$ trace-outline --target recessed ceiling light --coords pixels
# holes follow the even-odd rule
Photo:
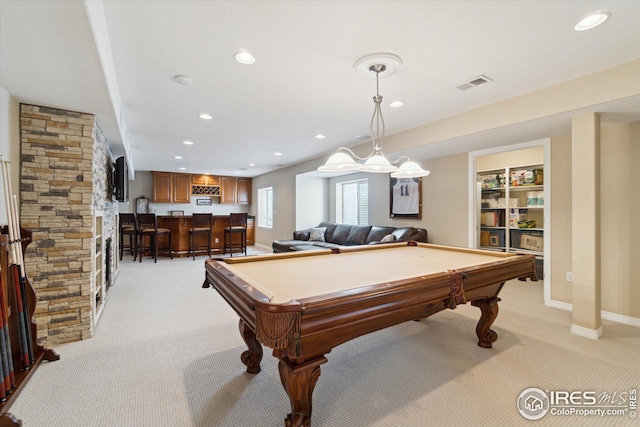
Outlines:
[[[198,117],[204,120],[211,120],[213,117],[210,115],[206,113],[200,113]]]
[[[610,18],[611,13],[607,11],[598,11],[584,18],[574,26],[574,31],[583,31],[591,29],[603,24],[606,20]]]
[[[250,163],[249,166],[254,167],[257,165],[254,163]]]
[[[404,101],[400,100],[398,100],[391,102],[389,105],[390,107],[395,108],[402,107],[404,105]]]
[[[282,156],[282,153],[278,152],[275,152],[274,155],[277,156]]]
[[[325,139],[325,135],[321,134],[318,134],[314,136],[316,137],[314,138],[319,139]]]
[[[242,64],[249,65],[255,63],[255,58],[252,54],[245,50],[242,50],[235,53],[234,57],[236,61]]]
[[[187,145],[191,145],[195,144],[191,141],[186,140],[182,142],[184,143],[182,144]]]
[[[180,167],[179,170],[183,170],[183,171],[187,169],[184,167]]]
[[[174,158],[180,160],[184,158],[181,156],[175,156]]]
[[[191,81],[192,82],[190,77],[185,75],[176,75],[172,77],[173,80],[179,84],[184,86],[188,86],[191,85]]]

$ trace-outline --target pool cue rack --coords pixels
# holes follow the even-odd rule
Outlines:
[[[43,347],[37,343],[37,326],[33,319],[36,303],[36,293],[24,271],[21,277],[12,270],[17,267],[11,264],[9,255],[10,239],[7,225],[0,228],[0,270],[1,290],[0,301],[2,306],[0,312],[0,320],[6,333],[0,333],[0,345],[6,350],[3,355],[0,351],[0,358],[4,358],[3,365],[12,365],[12,372],[7,372],[5,368],[3,378],[0,382],[6,387],[0,390],[0,427],[22,426],[22,422],[7,411],[43,360],[52,361],[58,360],[60,357],[54,350]],[[19,248],[24,256],[27,245],[32,242],[32,233],[20,227]],[[28,353],[23,347],[27,343]],[[24,341],[25,336],[29,338],[28,342]],[[5,385],[6,381],[10,381],[10,385]]]

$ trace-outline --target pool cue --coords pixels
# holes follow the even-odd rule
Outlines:
[[[22,301],[24,321],[26,336],[27,349],[29,357],[29,366],[35,362],[31,328],[31,313],[29,312],[28,299],[26,289],[27,284],[28,284],[26,276],[26,266],[24,260],[24,256],[22,248],[22,239],[19,224],[19,218],[17,208],[17,198],[16,194],[13,194],[13,202],[12,207],[14,218],[12,222],[14,229],[14,236],[17,237],[17,241],[19,244],[18,249],[16,250],[18,258],[18,268]],[[9,188],[11,184],[9,180]]]
[[[6,356],[5,345],[4,333],[0,331],[0,343],[2,356],[1,371],[2,376],[0,379],[0,401],[5,403],[6,398],[10,391],[7,387],[8,379],[8,369]]]
[[[10,262],[13,273],[13,279],[15,291],[15,300],[16,302],[20,340],[21,357],[24,364],[25,370],[30,368],[29,352],[27,346],[27,340],[25,318],[23,311],[22,297],[19,268],[17,264],[19,250],[16,250],[16,243],[14,234],[12,200],[11,195],[11,188],[9,180],[8,164],[1,155],[0,160],[2,164],[2,169],[4,185],[4,189],[7,212],[9,246],[11,258]]]
[[[1,373],[2,377],[0,379],[0,392],[2,396],[2,401],[6,400],[6,396],[9,392],[10,386],[8,388],[7,386],[10,381],[9,376],[8,362],[6,350],[6,339],[4,331],[4,320],[2,315],[0,315],[0,357]],[[0,277],[0,294],[4,295],[4,291],[2,285],[1,274]],[[0,304],[4,304],[4,297],[0,303]]]
[[[2,362],[0,365],[2,368],[2,378],[0,382],[0,392],[2,392],[2,399],[5,400],[7,395],[11,393],[11,379],[12,369],[9,365],[9,361],[11,358],[11,346],[7,340],[6,332],[9,330],[5,327],[7,324],[4,307],[4,291],[2,288],[2,276],[0,276],[0,305],[3,305],[0,309],[0,357]]]
[[[0,386],[0,391],[3,391],[1,400],[6,401],[6,396],[10,394],[15,385],[15,378],[13,370],[12,350],[11,346],[7,312],[8,308],[6,304],[5,293],[5,285],[2,279],[2,274],[0,274],[0,359],[2,367],[2,380]],[[8,261],[7,266],[0,266],[0,270],[4,270],[4,272],[8,274]],[[0,251],[4,251],[5,247],[0,247]],[[11,279],[7,275],[7,280]]]
[[[28,302],[26,288],[27,284],[26,269],[22,247],[22,242],[17,205],[17,196],[12,192],[11,181],[9,174],[8,167],[9,162],[6,162],[7,183],[11,200],[11,213],[12,219],[10,223],[13,228],[14,242],[14,249],[17,261],[16,266],[18,279],[20,290],[20,295],[22,303],[22,315],[24,319],[24,326],[26,343],[26,348],[28,356],[28,362],[27,369],[35,362],[31,329],[31,316],[29,312]]]
[[[7,316],[7,303],[2,285],[2,277],[0,274],[0,323],[2,327],[0,330],[0,336],[1,340],[0,345],[2,349],[2,354],[0,354],[2,358],[2,364],[5,368],[5,388],[9,391],[15,386],[16,382],[13,370],[13,360],[11,352],[11,342],[9,330],[9,316]]]
[[[10,394],[13,387],[15,387],[15,378],[13,370],[12,353],[8,328],[8,322],[6,312],[4,293],[4,289],[2,285],[2,277],[0,274],[0,355],[2,363],[2,370],[3,376],[0,390],[4,390],[4,396]]]

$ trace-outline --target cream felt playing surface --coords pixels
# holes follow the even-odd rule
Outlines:
[[[258,261],[236,262],[227,265],[228,269],[270,298],[271,303],[281,303],[336,292],[343,292],[364,286],[384,283],[442,272],[449,270],[497,261],[505,258],[504,254],[482,251],[446,249],[431,245],[422,245],[415,247],[400,245],[385,245],[384,249],[346,251],[339,254],[324,253],[315,255],[284,258],[274,257],[265,262]]]

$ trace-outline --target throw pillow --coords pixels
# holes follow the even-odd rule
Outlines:
[[[396,240],[396,236],[392,234],[389,234],[385,236],[381,239],[381,242],[392,242]]]
[[[318,227],[312,229],[309,240],[312,241],[325,241],[325,232],[327,228],[325,227]]]

